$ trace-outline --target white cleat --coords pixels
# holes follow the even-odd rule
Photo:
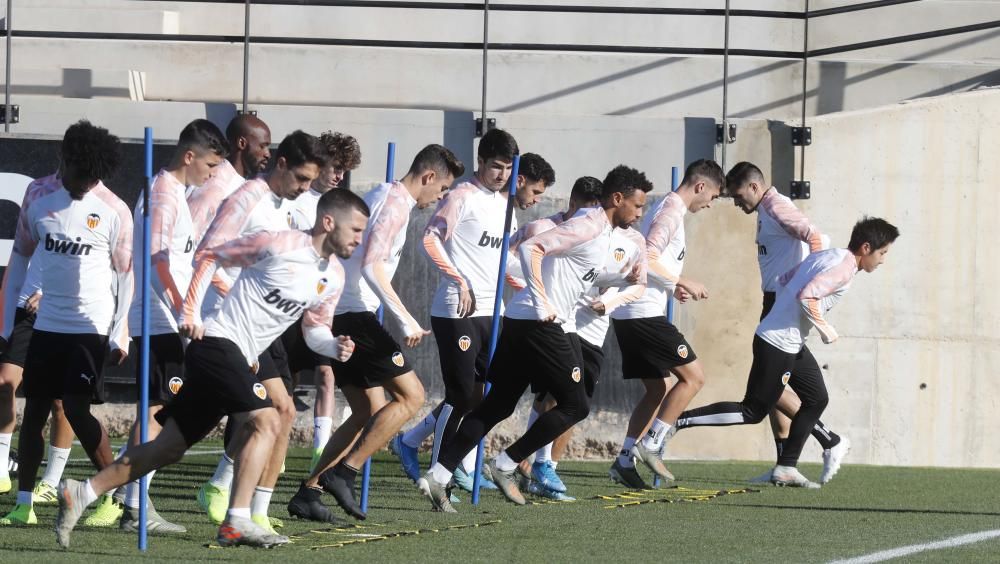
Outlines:
[[[821,485],[809,480],[800,473],[796,467],[784,466],[774,466],[772,472],[771,483],[777,486],[806,488],[807,489],[819,489]]]
[[[849,438],[845,436],[841,436],[840,442],[830,449],[823,450],[823,470],[820,479],[820,484],[825,484],[832,480],[839,470],[844,459],[850,450],[851,444]]]
[[[747,483],[759,485],[770,484],[772,480],[772,471],[773,470],[769,469],[760,475],[749,479]]]

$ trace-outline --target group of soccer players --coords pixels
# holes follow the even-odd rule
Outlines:
[[[430,144],[418,152],[405,176],[358,196],[338,185],[362,157],[353,136],[329,132],[317,137],[298,130],[284,138],[272,154],[269,127],[255,116],[240,115],[223,132],[207,120],[194,120],[181,131],[174,155],[149,186],[151,250],[149,443],[139,444],[137,421],[128,445],[113,456],[106,432],[89,408],[102,399],[101,366],[140,354],[142,297],[133,288],[141,278],[142,197],[133,212],[102,183],[119,167],[119,139],[83,120],[65,131],[59,170],[27,187],[3,288],[3,348],[0,370],[0,458],[8,457],[14,424],[14,391],[21,383],[26,400],[18,447],[17,501],[0,525],[35,525],[34,503],[59,502],[56,536],[63,547],[88,506],[98,503],[85,524],[139,528],[139,479],[173,463],[226,418],[226,453],[197,499],[219,531],[218,544],[269,547],[287,543],[280,520],[268,515],[271,496],[282,471],[294,414],[294,374],[314,369],[317,385],[312,466],[287,508],[291,516],[330,523],[339,521],[321,500],[326,491],[347,514],[361,520],[367,516],[357,499],[356,476],[367,458],[388,444],[436,511],[454,512],[452,487],[474,488],[476,445],[500,422],[512,415],[527,388],[536,396],[525,433],[484,465],[480,483],[523,505],[525,492],[556,499],[569,498],[556,469],[575,425],[585,419],[605,362],[602,348],[611,325],[622,350],[622,376],[641,380],[645,392],[635,406],[609,475],[629,488],[649,488],[635,466],[640,462],[662,480],[674,480],[663,461],[668,437],[689,426],[757,423],[770,413],[778,453],[775,467],[755,481],[808,488],[819,487],[795,468],[810,434],[824,446],[823,484],[835,475],[851,444],[818,421],[828,401],[821,371],[804,341],[813,326],[827,344],[838,337],[824,315],[849,288],[855,273],[877,269],[899,232],[885,220],[866,217],[856,224],[847,249],[828,249],[828,239],[750,163],[739,163],[726,175],[714,160],[689,164],[679,188],[644,212],[652,183],[637,169],[620,164],[600,179],[584,175],[574,183],[567,211],[521,226],[512,217],[510,253],[502,256],[509,182],[515,182],[517,207],[532,207],[555,181],[553,168],[538,154],[522,153],[511,134],[496,128],[481,137],[476,169],[468,180],[453,186],[467,170],[449,149]],[[753,342],[753,363],[743,400],[687,409],[707,377],[691,346],[665,316],[667,302],[708,299],[706,286],[681,274],[686,252],[684,215],[706,209],[725,192],[748,214],[756,211],[764,309]],[[427,330],[393,289],[392,280],[403,253],[419,252],[405,241],[412,210],[436,205],[420,246],[440,274]],[[446,396],[429,414],[405,432],[399,432],[425,404],[424,389],[405,351],[434,334]],[[75,433],[98,473],[87,481],[59,480]],[[505,283],[517,291],[502,310],[502,327],[491,363],[489,349],[496,293]],[[164,534],[185,532],[148,504],[148,530]],[[333,431],[333,382],[349,403],[349,416]],[[45,476],[35,483],[44,448],[43,428],[52,414],[51,440]],[[417,451],[433,435],[430,467],[422,472]],[[12,490],[10,475],[0,473],[0,492]],[[507,279],[498,282],[499,262],[506,263]],[[398,281],[424,288],[429,281]],[[520,173],[510,179],[517,154]]]

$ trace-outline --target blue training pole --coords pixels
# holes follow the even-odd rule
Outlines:
[[[363,468],[360,504],[363,512],[367,512],[369,495],[371,460],[370,458],[366,460]],[[394,142],[389,142],[388,146],[386,172],[385,179],[386,183],[391,183],[394,179],[394,166],[396,146]],[[384,308],[380,305],[377,311],[377,316],[379,323],[383,323],[384,317]]]
[[[153,144],[151,127],[145,127],[144,136],[144,156],[145,188],[143,192],[143,231],[141,297],[141,319],[142,327],[140,353],[140,407],[139,414],[140,444],[148,441],[149,394],[149,346],[150,318],[151,224],[150,209],[150,192],[152,185],[152,158]],[[144,476],[140,478],[139,533],[138,546],[139,550],[145,552],[147,548],[147,511],[148,477]]]
[[[520,156],[514,156],[510,179],[504,229],[499,266],[498,278],[494,303],[489,350],[489,363],[491,366],[499,335],[500,315],[505,279],[510,236],[519,170]],[[485,437],[480,442],[477,449],[472,497],[472,505],[478,505],[480,495],[481,471],[484,455]],[[485,385],[484,396],[489,393],[491,386],[488,380]]]
[[[680,181],[679,175],[680,171],[678,166],[673,166],[671,170],[671,180],[672,192],[676,192]],[[666,318],[668,322],[672,324],[674,319],[674,300],[672,295],[668,297]],[[661,482],[660,476],[654,476],[654,486],[659,486]]]

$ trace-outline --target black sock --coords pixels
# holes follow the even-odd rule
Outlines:
[[[779,458],[782,454],[784,449],[785,443],[787,439],[779,438],[775,438],[775,443],[777,455]]]
[[[359,472],[359,470],[348,465],[344,462],[341,462],[334,467],[334,473],[342,478],[349,483],[353,485],[355,479]]]
[[[837,445],[841,440],[840,436],[829,429],[824,425],[822,421],[818,421],[811,432],[811,434],[821,445],[824,450],[830,449]]]

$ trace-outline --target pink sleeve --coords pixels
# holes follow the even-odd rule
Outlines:
[[[13,251],[25,257],[31,257],[38,242],[38,237],[29,221],[29,210],[33,202],[45,195],[50,194],[58,183],[54,175],[33,181],[28,187],[20,208],[14,238]]]
[[[789,235],[809,244],[811,253],[822,250],[822,234],[799,209],[786,199],[775,196],[765,198],[762,203],[764,209],[782,228]]]
[[[669,204],[664,206],[653,220],[648,234],[645,238],[647,251],[651,253],[655,251],[655,256],[659,256],[667,247],[677,231],[684,218],[678,213],[674,206]]]
[[[218,210],[198,248],[199,251],[221,245],[239,236],[253,209],[265,195],[265,191],[268,190],[266,183],[259,180],[250,180],[242,186],[228,198],[224,200]]]
[[[368,239],[363,260],[363,266],[367,266],[373,263],[387,261],[391,252],[393,244],[400,231],[407,222],[410,212],[410,207],[404,197],[394,189],[390,189],[385,202],[376,220],[369,228]]]
[[[212,223],[224,199],[225,189],[220,183],[211,182],[193,191],[187,200],[192,219],[195,240],[200,241]]]
[[[424,235],[434,235],[442,241],[447,241],[450,237],[461,216],[465,201],[473,192],[467,185],[462,185],[453,189],[442,199],[428,223]]]
[[[834,293],[851,281],[857,269],[856,263],[852,255],[848,255],[843,261],[833,267],[819,273],[802,288],[798,295],[798,299],[821,299]]]
[[[604,227],[596,216],[588,215],[572,219],[525,241],[521,247],[522,264],[527,264],[529,268],[525,275],[528,288],[538,297],[542,310],[538,312],[542,317],[550,316],[556,313],[551,306],[548,299],[542,276],[542,262],[545,256],[562,253],[599,236]]]

